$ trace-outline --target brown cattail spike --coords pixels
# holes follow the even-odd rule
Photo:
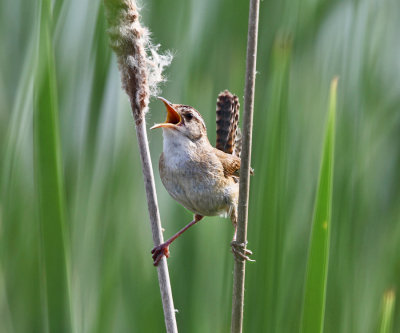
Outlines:
[[[227,89],[219,94],[217,101],[216,117],[217,131],[216,148],[227,153],[232,154],[239,156],[240,152],[240,147],[235,145],[240,143],[236,139],[241,135],[237,136],[238,129],[239,115],[239,109],[240,105],[237,96],[230,93]]]
[[[141,119],[148,110],[149,99],[151,95],[156,96],[159,83],[164,81],[162,74],[164,67],[168,65],[172,59],[171,55],[168,53],[164,55],[158,53],[158,45],[153,45],[151,42],[148,29],[140,23],[140,16],[135,0],[104,0],[108,25],[108,32],[110,39],[110,44],[117,56],[118,63],[121,74],[122,85],[130,99],[135,119]]]

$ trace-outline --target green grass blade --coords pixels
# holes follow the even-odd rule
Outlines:
[[[271,332],[276,332],[278,319],[277,314],[281,306],[285,306],[284,302],[277,301],[277,294],[282,282],[283,251],[281,251],[284,241],[285,229],[288,216],[281,212],[288,212],[285,206],[287,202],[287,191],[285,185],[287,181],[288,151],[288,95],[290,83],[290,74],[292,50],[290,35],[281,33],[276,36],[273,46],[270,69],[270,82],[261,104],[263,106],[260,113],[264,113],[254,125],[254,131],[255,135],[263,131],[264,135],[259,137],[257,143],[254,147],[254,156],[259,156],[253,165],[256,170],[264,170],[257,175],[257,184],[254,189],[256,201],[255,207],[249,212],[250,220],[259,221],[266,220],[253,238],[254,246],[268,264],[254,267],[257,273],[252,276],[251,284],[258,284],[260,289],[255,293],[248,295],[246,304],[256,303],[260,293],[265,295],[264,315],[249,320],[248,331],[255,331],[259,330]],[[258,186],[258,184],[268,184],[268,186]],[[254,117],[260,117],[256,113]]]
[[[379,332],[380,333],[390,333],[392,332],[393,322],[394,308],[395,302],[395,294],[394,290],[389,290],[384,294],[383,299],[382,315],[381,322]]]
[[[68,291],[64,227],[65,210],[64,205],[64,198],[61,173],[61,153],[58,122],[57,93],[55,66],[51,32],[51,21],[50,0],[43,0],[41,7],[41,12],[37,71],[35,81],[34,125],[35,177],[35,183],[38,194],[38,203],[41,237],[42,244],[41,249],[41,256],[45,278],[43,282],[46,296],[46,311],[48,318],[49,332],[70,332]]]
[[[315,203],[311,239],[311,243],[309,251],[307,272],[301,332],[306,333],[315,333],[323,331],[326,294],[327,274],[329,255],[330,229],[332,198],[333,169],[334,161],[334,145],[336,102],[337,78],[334,78],[331,84],[329,108],[329,115],[326,130],[319,179],[318,189]]]

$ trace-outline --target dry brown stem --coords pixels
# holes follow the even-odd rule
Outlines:
[[[258,28],[259,6],[259,0],[250,0],[248,31],[245,86],[242,143],[239,191],[238,216],[237,242],[246,245],[247,241],[248,203],[249,199],[250,171],[253,116],[256,66],[257,46]],[[232,310],[231,333],[241,333],[243,324],[244,291],[245,281],[245,268],[246,262],[235,260],[234,265],[233,293],[232,300]]]

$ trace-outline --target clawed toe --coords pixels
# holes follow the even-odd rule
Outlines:
[[[153,260],[153,265],[156,267],[164,255],[167,259],[169,256],[169,245],[168,245],[164,243],[158,246],[154,247],[151,251]]]
[[[232,241],[231,244],[232,251],[236,260],[241,261],[246,261],[255,262],[255,260],[249,258],[249,255],[253,255],[252,251],[246,248],[246,244],[244,243],[240,243],[237,241]]]

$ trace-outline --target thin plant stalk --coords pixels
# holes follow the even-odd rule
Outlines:
[[[160,217],[157,200],[153,170],[150,155],[146,129],[145,115],[148,110],[148,106],[150,95],[157,93],[157,84],[163,80],[162,74],[163,68],[170,63],[171,57],[167,55],[161,55],[157,53],[157,47],[150,42],[148,29],[140,24],[138,8],[134,0],[104,0],[109,30],[110,44],[117,57],[123,87],[129,97],[135,124],[141,161],[147,201],[154,246],[163,243],[163,238]],[[176,320],[169,275],[166,259],[163,258],[157,267],[159,283],[167,333],[173,333],[177,332]]]
[[[152,232],[153,240],[155,246],[162,244],[164,241],[162,232],[161,223],[157,200],[152,164],[151,161],[147,136],[145,121],[144,117],[141,119],[135,119],[137,137],[142,165],[142,169],[144,180],[149,213]],[[164,313],[164,316],[167,333],[173,333],[178,332],[175,315],[175,310],[173,300],[168,268],[166,259],[164,256],[157,266],[158,277]]]
[[[259,11],[259,0],[250,0],[247,48],[245,85],[244,100],[243,131],[239,193],[238,212],[238,219],[237,236],[236,240],[246,246],[247,240],[248,206],[249,198],[250,174],[251,150],[252,138],[254,100],[256,65],[258,31]],[[235,260],[234,264],[233,283],[232,306],[231,333],[238,333],[242,332],[243,322],[244,295],[245,275],[245,261]]]

